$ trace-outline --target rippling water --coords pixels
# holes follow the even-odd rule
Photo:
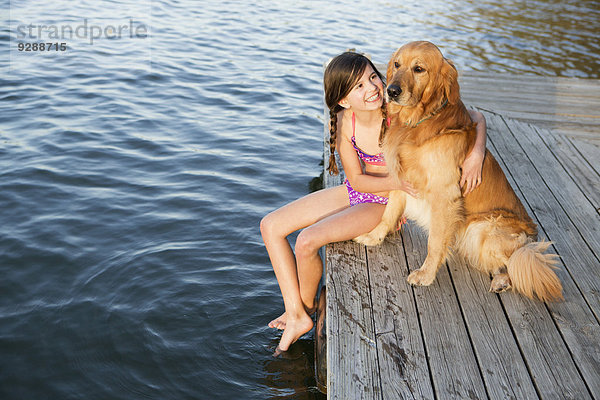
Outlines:
[[[269,211],[308,192],[308,182],[319,173],[322,154],[322,65],[327,59],[349,47],[370,53],[375,61],[383,63],[397,46],[411,39],[434,40],[460,69],[599,78],[600,52],[596,29],[600,14],[596,2],[533,1],[527,2],[424,0],[413,5],[379,1],[338,3],[257,1],[254,5],[232,1],[12,1],[3,4],[0,70],[0,213],[0,399],[253,399],[318,399],[312,368],[312,339],[307,335],[283,359],[270,357],[279,335],[264,325],[283,310],[279,291],[257,228],[261,217]],[[87,26],[88,36],[51,40],[49,26]],[[67,42],[67,51],[18,51],[18,42]],[[101,29],[129,25],[120,38],[111,31],[93,40],[91,26]],[[144,27],[148,34],[130,35],[131,27]]]

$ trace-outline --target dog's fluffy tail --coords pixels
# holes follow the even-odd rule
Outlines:
[[[555,254],[546,254],[544,253],[553,242],[540,241],[542,242],[530,242],[525,244],[521,247],[516,249],[510,257],[507,264],[507,271],[512,283],[514,289],[526,296],[533,299],[535,296],[542,301],[551,301],[563,299],[562,290],[562,286],[559,279],[554,270],[557,269],[558,256]]]

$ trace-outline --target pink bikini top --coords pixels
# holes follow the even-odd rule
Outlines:
[[[375,155],[371,155],[364,152],[357,146],[355,138],[355,115],[353,112],[352,117],[352,124],[353,134],[351,138],[351,141],[360,159],[367,164],[381,166],[385,166],[386,164],[384,157],[383,152]]]

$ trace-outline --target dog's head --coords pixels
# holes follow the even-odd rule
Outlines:
[[[416,107],[421,105],[422,111],[426,112],[438,106],[447,100],[449,104],[456,104],[459,100],[458,74],[452,62],[444,57],[441,52],[434,44],[425,41],[409,42],[396,51],[389,62],[387,70],[387,90],[388,102],[391,106],[395,105],[403,107]]]

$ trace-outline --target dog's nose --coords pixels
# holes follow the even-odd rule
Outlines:
[[[387,86],[387,92],[389,97],[393,99],[398,97],[402,93],[402,89],[397,85],[392,85],[394,84]]]

